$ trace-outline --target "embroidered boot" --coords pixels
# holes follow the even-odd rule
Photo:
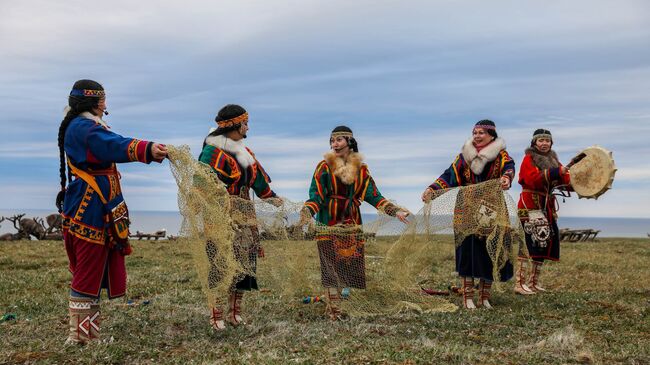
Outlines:
[[[540,282],[541,268],[543,264],[543,262],[539,261],[533,261],[533,265],[531,270],[530,287],[533,291],[538,292],[542,292],[546,291],[546,289],[542,287]]]
[[[210,319],[210,323],[213,329],[217,331],[222,331],[226,329],[225,317],[223,308],[221,300],[217,299],[215,302],[215,306],[212,307],[212,311]]]
[[[97,299],[84,297],[69,297],[69,336],[64,344],[77,344],[82,345],[91,340],[99,338],[100,330],[100,307]]]
[[[463,304],[464,308],[472,310],[477,308],[476,307],[473,300],[474,294],[474,278],[462,277],[463,287]]]
[[[484,308],[491,309],[492,307],[489,301],[491,295],[490,291],[492,283],[487,281],[483,279],[480,279],[479,286],[479,306],[483,306]]]
[[[525,258],[519,257],[517,261],[516,276],[516,282],[514,288],[514,293],[522,295],[531,295],[536,293],[526,285],[526,263],[527,259]]]
[[[229,323],[235,327],[245,323],[241,316],[241,306],[243,295],[243,291],[239,290],[234,290],[236,291],[231,292],[229,297],[228,306],[228,312],[227,319]]]
[[[329,317],[332,321],[335,321],[343,319],[343,313],[340,306],[341,301],[340,292],[339,288],[327,288],[327,298],[328,298],[326,310]]]

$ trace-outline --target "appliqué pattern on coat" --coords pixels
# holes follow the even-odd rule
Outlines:
[[[89,186],[91,185],[87,185],[86,190],[77,210],[74,217],[75,220],[81,221],[90,201],[92,200],[92,195],[95,191]]]
[[[533,241],[533,245],[544,248],[548,246],[548,240],[549,240],[551,231],[548,220],[541,210],[529,210],[528,213],[528,220],[524,222],[523,227],[525,232],[530,235]]]
[[[129,145],[128,144],[127,153],[128,159],[131,161],[136,161],[138,160],[137,153],[137,147],[140,142],[141,141],[137,139],[133,139]]]
[[[108,175],[110,190],[109,200],[113,200],[115,198],[120,194],[121,194],[121,189],[119,179],[117,175],[111,174],[112,175]]]
[[[494,227],[497,217],[497,212],[496,208],[486,201],[482,200],[475,216],[478,231],[483,235],[489,235],[493,231]]]
[[[105,242],[105,230],[92,227],[86,225],[80,222],[75,220],[68,217],[64,217],[63,225],[63,229],[68,231],[68,233],[92,243],[103,245]]]

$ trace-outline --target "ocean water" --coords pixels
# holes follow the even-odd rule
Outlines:
[[[647,237],[650,232],[650,218],[625,218],[603,217],[596,218],[582,217],[560,217],[558,222],[559,228],[585,229],[589,228],[601,231],[598,237]],[[132,223],[131,231],[152,232],[166,228],[168,234],[177,235],[181,226],[182,218],[178,211],[130,211]],[[0,216],[10,216],[21,213],[26,213],[25,217],[43,217],[56,212],[45,210],[0,210]],[[16,231],[10,222],[6,221],[0,223],[0,234]],[[401,224],[398,220],[385,227],[386,231],[397,232]],[[371,223],[377,216],[373,214],[363,214],[365,224]]]

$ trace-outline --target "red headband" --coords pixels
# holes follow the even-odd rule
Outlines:
[[[219,128],[226,128],[230,127],[234,125],[239,125],[245,121],[248,121],[248,114],[247,112],[237,117],[225,120],[218,121],[217,124]]]

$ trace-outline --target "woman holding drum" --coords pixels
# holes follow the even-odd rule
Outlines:
[[[560,163],[557,154],[552,149],[553,142],[551,132],[545,129],[536,129],[533,135],[530,147],[526,149],[519,173],[519,184],[523,187],[518,204],[518,214],[524,228],[527,246],[532,262],[532,267],[530,273],[530,281],[526,283],[526,270],[525,265],[529,258],[520,257],[517,264],[515,292],[524,295],[528,295],[545,290],[541,285],[539,280],[542,266],[545,260],[559,261],[560,247],[559,230],[557,224],[557,215],[556,200],[553,194],[554,189],[572,190],[570,184],[570,174],[568,169]]]

